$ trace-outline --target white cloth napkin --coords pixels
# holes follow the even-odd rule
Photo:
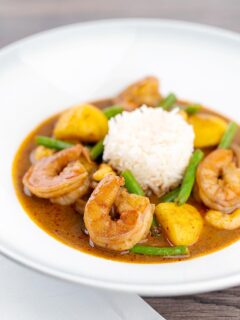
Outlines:
[[[62,281],[45,276],[18,265],[4,257],[0,256],[0,320],[77,320],[81,319],[88,320],[123,320],[127,319],[148,320],[158,320],[163,318],[138,296],[133,294],[120,293],[92,288]]]

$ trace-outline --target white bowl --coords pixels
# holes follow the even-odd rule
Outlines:
[[[12,162],[16,151],[23,138],[42,120],[68,106],[78,102],[111,96],[133,81],[147,75],[157,75],[162,83],[161,90],[165,93],[172,91],[182,98],[201,102],[240,121],[239,93],[240,73],[240,38],[236,34],[213,28],[181,22],[138,19],[132,20],[112,20],[68,26],[34,36],[3,49],[0,53],[0,105],[1,115],[0,136],[1,146],[0,169],[0,201],[1,205],[0,220],[0,249],[2,253],[30,267],[54,276],[84,284],[112,289],[130,291],[145,295],[156,295],[163,296],[187,294],[213,290],[240,284],[240,241],[221,251],[188,261],[166,264],[131,264],[112,261],[88,255],[73,249],[57,241],[35,225],[23,210],[15,194],[11,174]]]

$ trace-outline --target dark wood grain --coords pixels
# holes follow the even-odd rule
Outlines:
[[[206,320],[229,319],[240,319],[240,287],[230,289],[216,292],[182,297],[170,298],[146,298],[145,300],[150,304],[165,317],[169,320],[183,320],[202,319]]]
[[[148,17],[174,19],[198,22],[230,29],[236,31],[240,32],[240,0],[117,0],[35,0],[0,0],[0,47],[31,34],[44,30],[66,24],[96,19],[123,17]],[[226,319],[240,319],[240,287],[238,287],[218,292],[175,298],[147,298],[146,301],[169,320],[182,320],[205,319],[209,320]]]

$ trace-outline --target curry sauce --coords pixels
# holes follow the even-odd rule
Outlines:
[[[57,240],[73,248],[99,257],[126,262],[141,263],[158,263],[178,261],[193,258],[219,250],[231,244],[240,238],[240,229],[232,230],[219,230],[205,223],[199,241],[193,245],[189,247],[190,253],[190,257],[183,257],[165,258],[157,256],[137,255],[132,253],[126,252],[119,253],[102,249],[92,245],[89,241],[89,237],[86,233],[84,225],[83,218],[80,213],[76,212],[72,206],[62,206],[54,204],[47,200],[39,198],[33,195],[29,196],[25,194],[22,179],[24,175],[31,165],[30,160],[30,155],[32,151],[36,146],[35,141],[35,136],[40,135],[51,136],[55,124],[59,116],[54,116],[43,122],[33,131],[25,139],[17,152],[13,166],[13,180],[16,192],[19,200],[24,209],[29,216],[39,227]],[[163,234],[161,232],[158,237],[149,236],[143,243],[147,245],[170,246]],[[192,197],[188,202],[196,207],[200,213],[204,216],[206,210],[205,206],[196,202]],[[100,108],[111,105],[111,100],[104,100],[97,103]],[[152,197],[150,201],[157,203],[157,197]],[[217,113],[204,109],[205,113],[217,114]],[[240,142],[240,135],[238,134],[235,141]]]

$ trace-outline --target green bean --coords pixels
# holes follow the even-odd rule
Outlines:
[[[234,137],[238,129],[238,125],[234,122],[230,122],[220,142],[218,147],[221,148],[226,149],[230,147]]]
[[[144,192],[139,184],[135,178],[130,170],[126,170],[120,174],[124,177],[125,181],[125,185],[129,192],[132,193],[139,195],[144,195]]]
[[[185,111],[190,115],[192,115],[200,111],[202,107],[200,104],[194,104],[186,106],[183,110]]]
[[[161,256],[168,257],[184,255],[189,255],[189,249],[185,246],[165,247],[155,247],[139,245],[135,245],[134,247],[130,249],[130,251],[131,253],[147,255]]]
[[[169,109],[174,105],[177,100],[176,96],[174,95],[176,94],[171,93],[169,95],[162,100],[160,102],[158,106],[164,108],[162,109],[167,110]]]
[[[179,187],[175,189],[174,189],[166,194],[158,200],[160,201],[158,202],[174,202],[177,197],[178,197],[180,189],[180,187]]]
[[[158,223],[155,215],[153,215],[152,226],[154,227],[158,227]]]
[[[113,105],[113,106],[105,108],[102,110],[106,117],[109,119],[116,116],[117,114],[122,113],[124,109],[122,109],[124,108],[118,105]]]
[[[179,194],[176,200],[176,202],[180,205],[184,204],[188,199],[192,191],[193,186],[195,181],[196,172],[198,165],[203,158],[204,154],[201,150],[196,150],[193,154],[191,158],[185,173],[182,184],[180,188]]]
[[[59,140],[45,136],[37,136],[35,140],[38,145],[41,145],[51,149],[61,150],[74,146],[73,144]]]
[[[93,146],[90,150],[90,155],[93,161],[94,160],[95,160],[102,155],[104,150],[103,139],[101,140]]]
[[[153,215],[153,218],[151,227],[150,232],[151,230],[151,235],[154,237],[160,237],[161,233],[161,230],[155,215]]]

